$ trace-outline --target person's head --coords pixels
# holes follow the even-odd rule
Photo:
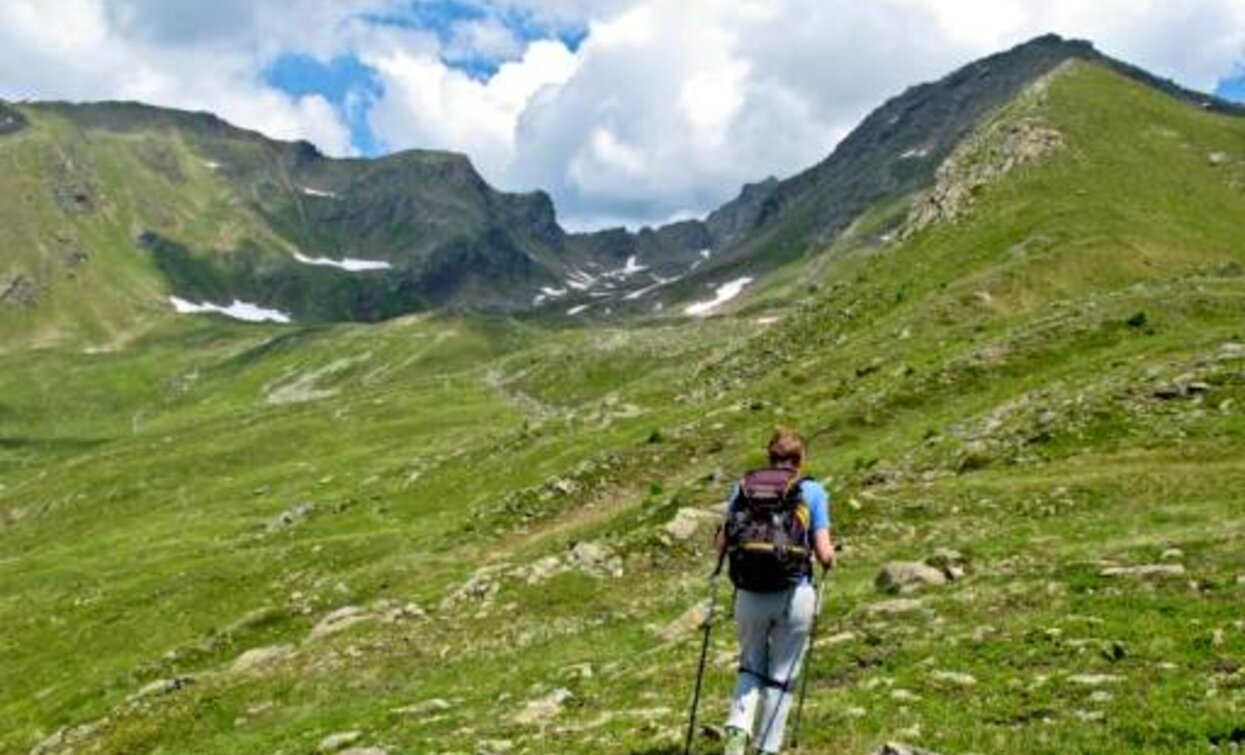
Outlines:
[[[793,430],[785,427],[778,427],[772,435],[767,448],[770,464],[776,467],[780,466],[796,468],[800,468],[805,460],[806,446],[803,437]]]

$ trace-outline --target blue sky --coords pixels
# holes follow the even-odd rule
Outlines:
[[[1220,82],[1215,92],[1219,96],[1245,104],[1245,68],[1241,68],[1236,71],[1234,75],[1224,79]]]

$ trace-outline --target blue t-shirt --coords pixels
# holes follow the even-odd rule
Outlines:
[[[811,516],[811,535],[821,530],[828,530],[831,525],[830,506],[830,496],[826,489],[819,483],[813,480],[802,480],[801,485],[801,494],[804,501],[809,507]],[[736,482],[729,499],[727,509],[728,516],[735,511],[739,500],[739,486]]]

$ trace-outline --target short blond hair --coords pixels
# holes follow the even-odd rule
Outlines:
[[[775,465],[785,463],[791,464],[798,467],[802,465],[806,454],[806,444],[804,439],[798,432],[786,427],[777,427],[772,435],[767,447],[770,463]]]

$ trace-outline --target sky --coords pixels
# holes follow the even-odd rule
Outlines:
[[[309,139],[329,155],[379,155],[414,147],[465,152],[490,184],[510,191],[548,190],[564,226],[575,229],[654,224],[705,213],[736,195],[743,183],[791,174],[822,160],[868,112],[912,84],[940,77],[960,65],[1049,31],[1093,41],[1100,50],[1194,88],[1245,102],[1245,0],[600,0],[3,0],[0,4],[0,99],[137,100],[163,106],[212,111],[232,122],[282,139]]]

